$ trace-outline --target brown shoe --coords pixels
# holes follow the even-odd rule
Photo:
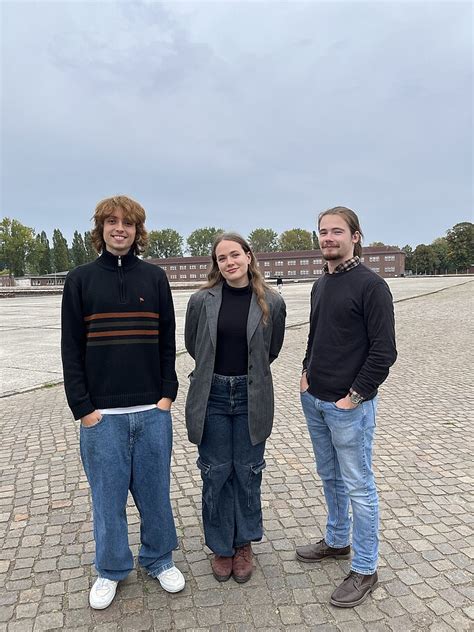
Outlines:
[[[330,603],[335,606],[344,608],[348,608],[356,606],[362,603],[368,596],[378,586],[378,577],[377,572],[370,575],[363,575],[352,570],[350,573],[332,594],[330,599]]]
[[[228,580],[232,573],[233,558],[216,555],[215,554],[211,561],[211,566],[213,574],[216,580],[220,582],[224,582]]]
[[[234,580],[239,583],[245,583],[250,579],[253,569],[253,553],[250,542],[242,547],[237,548],[233,558],[232,571]]]
[[[334,548],[327,545],[324,538],[315,544],[311,544],[299,547],[296,550],[296,555],[297,559],[303,562],[311,563],[318,562],[326,558],[343,559],[350,559],[350,545],[340,548]]]

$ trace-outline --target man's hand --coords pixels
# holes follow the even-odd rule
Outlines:
[[[102,417],[101,413],[97,410],[96,410],[82,418],[81,419],[81,423],[84,427],[88,427],[96,425],[102,418]]]
[[[162,410],[168,411],[171,409],[172,403],[172,399],[164,397],[160,399],[157,403],[157,408],[161,409]]]
[[[336,407],[341,409],[350,410],[355,408],[359,405],[353,403],[350,398],[350,394],[348,394],[343,398],[342,398],[335,402]]]
[[[309,384],[307,379],[307,375],[306,371],[304,371],[301,376],[300,383],[300,393],[302,393],[309,389]]]

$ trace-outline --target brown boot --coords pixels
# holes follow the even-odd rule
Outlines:
[[[324,539],[314,544],[305,545],[297,548],[296,551],[296,556],[299,561],[311,563],[319,562],[326,558],[341,559],[350,559],[350,546],[339,548],[334,548],[327,545]]]
[[[215,555],[211,561],[211,566],[213,574],[216,580],[220,582],[224,582],[228,580],[232,574],[233,558]]]
[[[377,572],[370,575],[363,575],[352,570],[331,596],[330,603],[335,606],[345,608],[353,607],[361,604],[378,585],[378,577]]]
[[[253,553],[250,542],[245,545],[236,549],[233,559],[232,569],[234,580],[239,583],[245,583],[250,579],[253,569]]]

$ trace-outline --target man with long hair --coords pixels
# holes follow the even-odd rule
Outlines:
[[[295,554],[301,562],[320,562],[326,558],[349,559],[351,554],[350,539],[351,522],[349,512],[351,506],[353,526],[352,534],[353,556],[350,573],[331,596],[331,604],[340,607],[352,607],[362,603],[377,585],[378,537],[378,499],[372,467],[372,450],[375,427],[378,388],[388,376],[389,368],[396,360],[393,301],[388,285],[382,278],[360,262],[362,233],[357,215],[347,207],[335,207],[320,214],[318,221],[320,248],[325,261],[325,275],[314,284],[311,295],[310,328],[300,387],[302,405],[313,446],[318,474],[321,478],[328,511],[325,537],[317,543],[298,547]]]
[[[171,405],[177,394],[178,384],[175,368],[175,316],[170,288],[164,270],[143,261],[137,256],[146,247],[145,211],[137,202],[125,196],[116,196],[101,201],[95,209],[92,242],[100,256],[93,262],[76,268],[69,273],[65,282],[62,305],[62,356],[66,397],[75,419],[80,420],[80,444],[82,461],[91,488],[95,539],[95,565],[98,577],[90,592],[90,606],[95,609],[104,609],[113,601],[118,583],[130,573],[134,565],[128,542],[126,507],[128,490],[132,495],[141,517],[139,564],[169,592],[179,592],[186,584],[181,573],[174,565],[171,552],[178,546],[170,499],[170,467],[172,443]]]

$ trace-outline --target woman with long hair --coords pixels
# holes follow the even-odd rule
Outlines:
[[[205,542],[214,554],[211,565],[214,577],[221,582],[233,577],[239,584],[249,580],[253,569],[251,541],[260,541],[263,535],[262,516],[260,493],[266,440],[272,431],[274,400],[270,364],[278,355],[283,343],[286,311],[282,297],[265,283],[249,244],[237,233],[224,233],[217,236],[212,249],[212,264],[207,283],[190,298],[187,310],[185,329],[186,348],[195,361],[195,367],[190,376],[190,383],[186,406],[186,424],[190,441],[198,445],[199,457],[197,462],[203,482],[202,507]]]

